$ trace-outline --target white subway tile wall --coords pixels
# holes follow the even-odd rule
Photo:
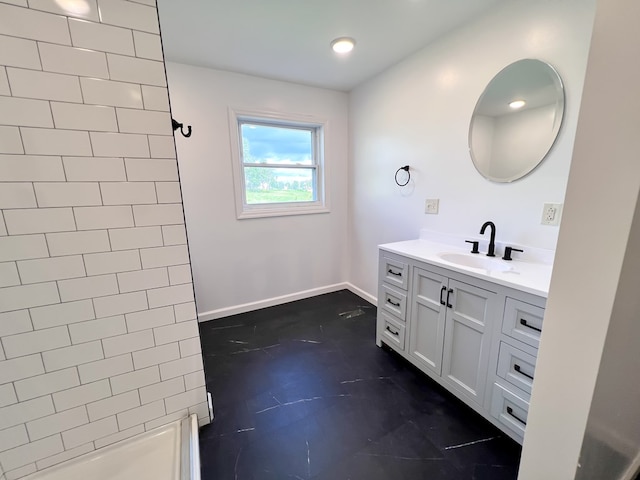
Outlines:
[[[16,479],[148,430],[195,411],[202,423],[207,421],[206,393],[170,113],[155,1],[86,0],[87,9],[75,13],[66,11],[63,3],[50,0],[0,0],[0,293],[0,480]]]
[[[55,13],[63,15],[73,16],[79,18],[83,18],[89,20],[98,21],[99,15],[97,5],[97,0],[82,0],[82,8],[72,8],[70,12],[68,8],[64,9],[64,2],[60,2],[55,0],[29,0],[29,5],[32,9]]]
[[[150,110],[155,110],[168,112],[169,108],[168,97],[166,96],[162,87],[147,86],[143,84],[142,89],[142,93],[145,109]],[[1,78],[1,71],[0,73],[0,80]]]
[[[100,448],[126,439],[142,433],[145,431],[145,427],[143,425],[139,425],[129,429],[118,431],[120,432],[99,439],[94,442],[95,448]],[[167,416],[161,418],[161,424],[165,424],[171,421],[171,417]]]
[[[4,96],[0,98],[0,120],[3,124],[12,125],[20,125],[34,127],[53,127],[53,122],[51,110],[49,102],[44,100],[36,100]],[[59,104],[62,105],[75,105],[73,104]],[[10,94],[7,90],[6,95]]]
[[[126,55],[134,55],[135,53],[132,35],[130,29],[121,28],[108,25],[82,21],[82,20],[69,19],[69,25],[73,46],[107,52],[118,53]]]
[[[112,377],[110,379],[112,394],[117,394],[132,390],[139,389],[146,386],[156,384],[160,382],[159,368],[156,366],[140,369],[139,369],[129,373]]]
[[[10,95],[10,90],[8,82],[7,74],[6,73],[6,69],[4,66],[0,66],[0,95]]]
[[[4,65],[22,67],[27,68],[40,69],[41,65],[36,42],[18,38],[1,35],[0,38],[0,60]]]
[[[4,149],[9,153],[24,154],[24,149],[23,145],[21,141],[20,132],[18,127],[4,126],[0,126],[0,144],[2,144]]]

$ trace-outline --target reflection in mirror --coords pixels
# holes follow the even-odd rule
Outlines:
[[[554,68],[542,61],[531,59],[524,59],[511,64],[498,73],[487,86],[477,103],[471,121],[469,135],[469,144],[472,160],[478,171],[487,179],[497,182],[512,182],[530,173],[545,157],[552,147],[561,125],[564,109],[564,94],[562,82]]]

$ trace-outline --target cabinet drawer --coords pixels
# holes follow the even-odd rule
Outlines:
[[[383,256],[380,259],[380,276],[381,280],[389,284],[407,291],[408,285],[408,264]]]
[[[494,383],[491,404],[491,415],[505,428],[511,432],[522,441],[526,426],[529,404],[528,402],[498,383]]]
[[[379,300],[379,307],[396,316],[401,321],[406,321],[406,311],[407,297],[406,293],[396,290],[387,285],[383,284],[381,287],[381,297]]]
[[[399,350],[404,350],[405,340],[405,326],[400,322],[387,315],[383,312],[379,312],[378,322],[378,326],[381,330],[381,336],[383,341]]]
[[[532,386],[535,369],[536,358],[509,344],[501,342],[500,345],[497,369],[497,375],[511,384],[530,394]]]
[[[544,308],[533,305],[511,298],[507,298],[506,301],[502,330],[504,334],[521,341],[533,347],[538,348],[542,328],[544,313]]]

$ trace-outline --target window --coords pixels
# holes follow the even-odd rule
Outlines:
[[[237,217],[241,219],[246,218],[327,212],[324,184],[323,144],[325,133],[324,122],[311,122],[290,116],[278,116],[271,114],[248,114],[232,111],[230,115],[233,159]]]

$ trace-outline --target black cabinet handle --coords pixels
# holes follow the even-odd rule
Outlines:
[[[393,270],[389,269],[388,268],[388,273],[392,274],[392,275],[401,277],[402,276],[402,272],[394,272]]]
[[[388,298],[387,299],[387,303],[388,303],[394,306],[399,308],[400,307],[400,303],[395,303]]]
[[[442,286],[440,293],[440,304],[444,306],[445,304],[445,302],[443,298],[443,295],[447,288],[446,286]]]
[[[449,299],[452,292],[453,294],[453,289],[448,289],[447,294],[446,305],[448,308],[452,308],[452,304],[449,301]]]
[[[534,378],[533,376],[528,374],[521,370],[521,367],[517,364],[514,365],[514,370],[524,376],[530,378],[528,379],[534,380]]]
[[[394,332],[388,325],[386,328],[386,332],[387,331],[394,335],[395,336],[399,336],[399,332]]]
[[[507,407],[507,413],[515,419],[521,423],[526,426],[527,422],[523,420],[514,414],[513,410],[511,407]]]
[[[539,332],[543,331],[539,328],[528,324],[526,320],[522,318],[520,318],[520,324],[522,325],[538,332]]]

